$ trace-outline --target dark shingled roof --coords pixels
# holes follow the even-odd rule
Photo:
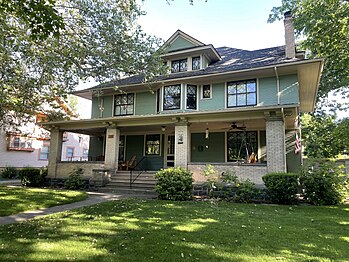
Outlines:
[[[215,48],[222,58],[221,60],[211,64],[202,70],[182,72],[158,77],[156,81],[176,79],[177,78],[193,77],[220,73],[237,71],[246,69],[250,69],[274,65],[290,62],[293,62],[299,59],[287,59],[285,55],[285,46],[278,46],[280,47],[275,47],[251,51],[227,47]],[[142,83],[144,77],[138,75],[98,85],[89,89],[103,88],[136,84]]]

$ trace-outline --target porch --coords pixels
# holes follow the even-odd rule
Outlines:
[[[196,115],[183,117],[170,115],[144,118],[129,116],[100,120],[76,121],[62,122],[51,128],[51,144],[49,168],[49,177],[67,177],[74,166],[83,166],[85,177],[93,177],[93,170],[112,170],[116,171],[122,167],[119,163],[124,163],[134,157],[135,161],[130,170],[147,171],[156,171],[162,168],[182,166],[192,171],[194,180],[198,182],[206,180],[202,174],[207,164],[214,165],[219,172],[230,170],[235,172],[239,178],[251,180],[257,184],[262,184],[262,176],[268,172],[285,171],[292,171],[300,166],[301,156],[293,153],[295,132],[294,125],[296,110],[289,110],[286,116],[281,108],[279,111],[233,112],[221,112],[214,114]],[[79,162],[60,162],[62,135],[63,131],[75,132],[90,135],[90,144],[87,161]],[[253,153],[254,158],[250,160]]]

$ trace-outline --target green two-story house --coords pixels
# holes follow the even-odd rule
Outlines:
[[[76,132],[90,135],[89,159],[94,162],[84,163],[86,168],[85,175],[90,176],[93,168],[116,170],[124,168],[123,163],[132,159],[137,167],[146,170],[158,170],[162,168],[181,166],[192,171],[196,181],[205,180],[201,173],[207,164],[211,164],[221,171],[232,169],[243,179],[250,179],[258,184],[262,183],[261,177],[268,172],[281,171],[293,171],[301,166],[301,154],[294,151],[296,136],[301,136],[297,118],[301,112],[311,112],[314,108],[323,61],[322,59],[305,59],[304,54],[295,50],[293,31],[290,17],[285,17],[285,31],[286,45],[253,51],[224,47],[216,48],[211,45],[207,45],[179,30],[165,42],[163,59],[169,69],[168,75],[158,77],[157,81],[145,85],[139,75],[96,86],[92,88],[75,92],[76,95],[92,100],[92,117],[87,120],[67,121],[47,123],[51,128],[51,145],[49,169],[49,177],[65,177],[75,163],[59,163],[63,131]]]

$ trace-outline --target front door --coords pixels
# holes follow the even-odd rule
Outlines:
[[[173,135],[167,135],[166,137],[165,148],[166,152],[165,157],[165,163],[166,167],[174,167],[174,163],[175,157],[174,153],[175,147],[175,136]]]

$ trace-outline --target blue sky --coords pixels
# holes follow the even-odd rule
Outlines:
[[[276,22],[272,24],[267,23],[268,16],[272,7],[281,5],[281,0],[206,0],[194,0],[194,5],[190,5],[188,0],[178,0],[170,1],[169,5],[166,0],[139,0],[142,10],[147,13],[139,19],[139,23],[145,32],[167,40],[177,29],[181,30],[206,44],[212,44],[216,47],[225,46],[250,50],[265,48],[284,44],[284,29],[282,21]]]

